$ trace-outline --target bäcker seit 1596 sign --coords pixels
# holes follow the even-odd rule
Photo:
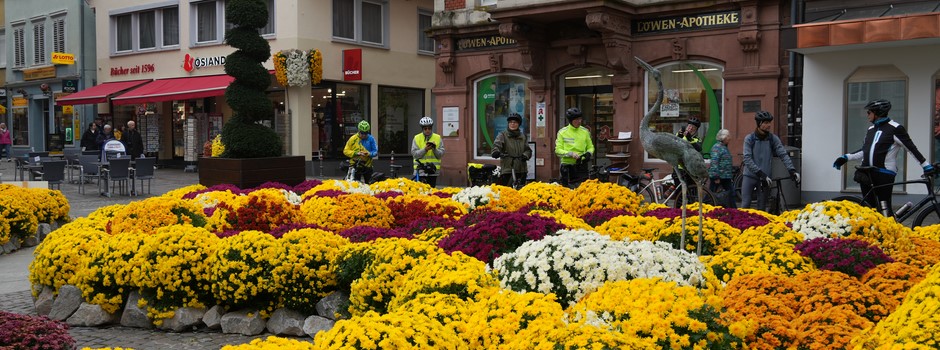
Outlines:
[[[671,17],[652,19],[633,20],[633,34],[647,34],[710,29],[740,26],[740,11],[726,11],[724,12],[719,12]]]
[[[457,51],[468,50],[474,50],[490,48],[513,45],[517,42],[513,39],[497,35],[488,35],[486,36],[481,36],[462,38],[455,39],[455,47]]]

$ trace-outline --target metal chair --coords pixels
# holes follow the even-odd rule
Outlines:
[[[65,179],[65,173],[66,161],[62,160],[51,160],[43,162],[41,171],[36,172],[40,175],[40,180],[48,182],[49,189],[53,189],[54,184],[61,190],[61,184]]]
[[[145,179],[148,183],[147,194],[151,194],[151,182],[154,177],[154,173],[156,161],[156,158],[150,157],[142,157],[136,159],[135,164],[135,169],[133,177],[134,181],[140,181],[141,186],[140,187],[141,191],[143,188],[143,182]]]
[[[95,179],[100,189],[100,183],[102,179],[102,175],[101,168],[96,164],[98,161],[98,154],[93,154],[91,155],[79,155],[79,192],[84,194],[84,185],[87,179]]]
[[[73,176],[74,170],[80,169],[79,158],[81,151],[77,149],[71,148],[67,148],[63,151],[64,153],[64,159],[66,162],[66,168],[68,176],[68,181],[72,183],[74,178]]]
[[[122,187],[120,193],[123,194],[127,193],[127,186],[130,179],[130,158],[116,158],[108,160],[108,167],[104,174],[103,180],[105,181],[106,188],[110,187],[110,191],[106,192],[108,197],[111,197],[111,193],[113,192],[115,183],[120,183]]]

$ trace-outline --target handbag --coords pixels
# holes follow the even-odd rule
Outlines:
[[[872,184],[871,178],[867,170],[857,169],[854,175],[853,180],[861,185],[863,185],[868,186]]]

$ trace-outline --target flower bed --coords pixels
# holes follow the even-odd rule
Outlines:
[[[698,216],[687,218],[687,247],[678,247],[678,210],[640,203],[638,195],[616,185],[587,182],[574,191],[545,184],[531,184],[519,191],[499,186],[447,188],[432,193],[419,184],[392,181],[370,187],[354,182],[332,180],[289,187],[271,184],[247,190],[218,186],[190,186],[128,205],[104,207],[53,232],[36,250],[29,277],[34,286],[77,285],[87,301],[118,312],[131,291],[138,291],[153,323],[160,323],[182,307],[242,309],[265,320],[280,308],[338,320],[331,330],[318,333],[313,344],[274,337],[230,349],[275,347],[384,349],[400,347],[487,348],[558,348],[679,349],[744,348],[752,349],[908,346],[915,343],[936,346],[940,327],[931,317],[938,302],[937,228],[909,229],[849,203],[823,202],[777,217],[754,211],[705,206],[704,256],[694,256]],[[323,315],[317,303],[328,300],[338,306],[335,314]]]

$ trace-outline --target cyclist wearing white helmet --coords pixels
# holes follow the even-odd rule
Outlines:
[[[358,132],[350,137],[346,143],[343,152],[351,161],[359,160],[361,166],[366,168],[362,171],[356,171],[356,180],[365,183],[369,182],[373,173],[372,166],[372,159],[377,156],[378,150],[376,140],[370,133],[371,127],[368,121],[362,120],[357,125]]]
[[[433,131],[434,120],[428,116],[424,116],[418,121],[423,131],[414,136],[411,148],[411,153],[414,159],[414,170],[424,182],[428,184],[432,187],[436,187],[437,178],[440,173],[441,160],[444,152],[441,136]],[[420,168],[418,161],[426,164],[430,164],[434,165],[435,172],[430,174],[425,170]]]

